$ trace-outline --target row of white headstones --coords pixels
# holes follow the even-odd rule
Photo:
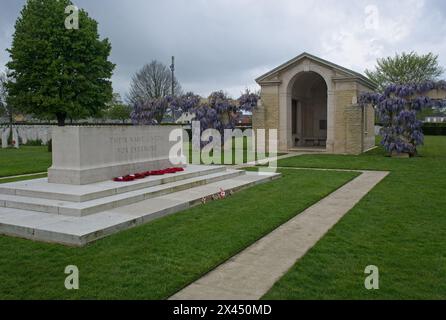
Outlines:
[[[10,134],[11,128],[4,128],[2,131],[1,136],[2,148],[9,148],[8,141]],[[13,145],[15,148],[19,148],[19,139],[18,132],[16,128],[13,128],[12,131],[12,135]]]
[[[51,128],[48,126],[23,126],[17,127],[13,126],[12,133],[13,147],[19,148],[20,141],[25,144],[30,140],[41,140],[43,144],[47,144],[51,136]],[[4,148],[9,148],[8,139],[10,135],[11,129],[8,125],[4,127],[0,127],[1,147]]]

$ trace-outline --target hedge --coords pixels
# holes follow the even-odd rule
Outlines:
[[[424,123],[423,126],[423,133],[426,135],[433,135],[435,136],[446,135],[446,123]]]

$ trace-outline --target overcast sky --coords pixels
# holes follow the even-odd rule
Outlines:
[[[74,4],[87,10],[99,23],[101,37],[108,37],[112,44],[111,61],[117,65],[113,78],[114,90],[124,96],[128,90],[131,77],[143,64],[156,59],[168,65],[173,54],[176,58],[176,74],[185,91],[193,91],[204,96],[213,91],[222,89],[237,98],[245,88],[257,89],[254,79],[265,72],[305,51],[359,72],[374,66],[376,58],[391,55],[398,52],[415,50],[420,53],[432,52],[439,54],[441,64],[446,67],[446,0],[395,0],[376,1],[350,0],[303,1],[297,0],[75,0]],[[5,50],[10,47],[15,21],[25,0],[0,0],[0,70],[10,58]]]

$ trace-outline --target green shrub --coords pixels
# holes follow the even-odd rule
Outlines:
[[[446,123],[424,123],[422,129],[424,134],[426,135],[441,136],[445,136],[446,134]]]
[[[52,140],[51,138],[48,142],[47,148],[48,146],[48,152],[52,152]]]
[[[37,139],[35,140],[29,140],[24,144],[22,145],[29,146],[42,146],[43,144],[43,143],[41,139]]]

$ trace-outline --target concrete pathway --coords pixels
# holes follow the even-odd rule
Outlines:
[[[329,195],[293,218],[243,251],[171,297],[171,300],[187,299],[196,300],[216,300],[220,299],[229,300],[252,300],[261,298],[274,284],[278,280],[311,248],[351,209],[378,183],[387,176],[389,172],[361,171],[361,175]]]
[[[289,152],[289,153],[279,156],[266,158],[241,164],[235,165],[228,165],[228,167],[237,168],[237,169],[259,165],[263,165],[273,161],[277,161],[283,159],[294,157],[306,154],[311,154],[307,152]],[[313,154],[317,154],[314,152],[310,153]]]
[[[27,177],[36,176],[38,175],[47,174],[47,172],[39,172],[41,173],[37,173],[25,174],[12,176],[0,177],[0,181],[3,180],[18,178],[23,177]]]

